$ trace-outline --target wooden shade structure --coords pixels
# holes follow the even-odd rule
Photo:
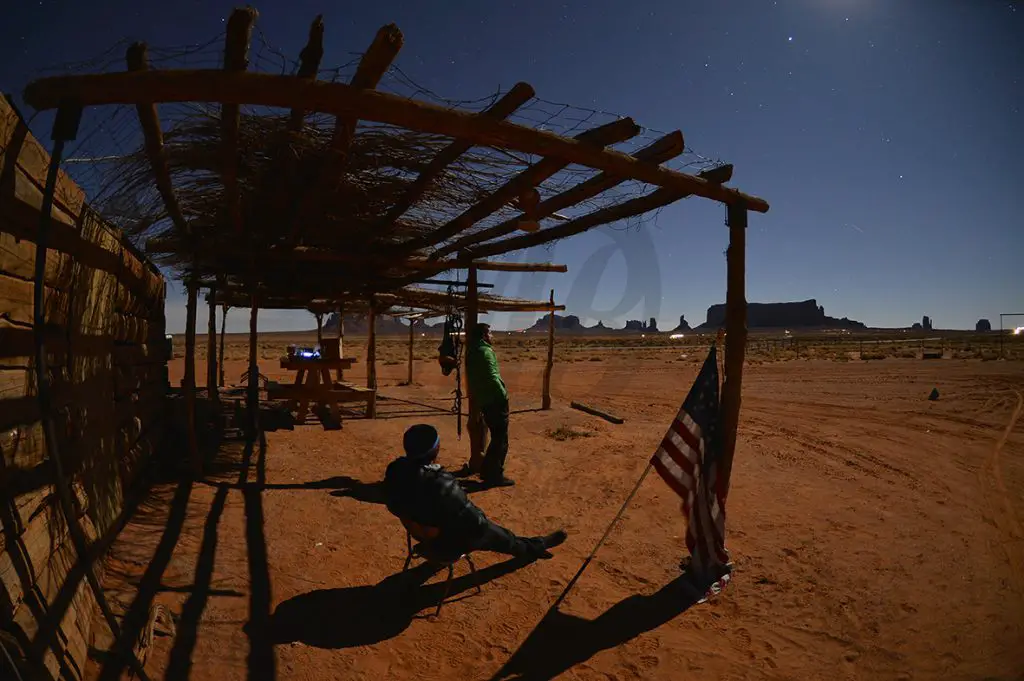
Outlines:
[[[767,212],[765,200],[725,186],[733,174],[730,165],[691,175],[661,165],[685,152],[682,132],[672,132],[629,155],[613,147],[642,133],[629,117],[607,122],[569,137],[505,120],[535,96],[531,86],[519,83],[481,112],[471,112],[376,90],[404,42],[400,30],[391,24],[377,32],[349,83],[317,80],[325,30],[321,16],[314,19],[295,76],[248,71],[248,53],[256,11],[237,9],[227,23],[222,69],[152,69],[142,43],[129,48],[124,72],[47,77],[30,83],[24,100],[38,110],[72,106],[133,105],[145,143],[124,173],[126,193],[148,181],[154,200],[126,230],[147,243],[147,251],[191,281],[217,282],[211,303],[250,309],[253,334],[259,308],[354,309],[368,304],[374,316],[396,306],[441,311],[452,301],[444,293],[415,286],[444,271],[467,268],[475,282],[477,271],[560,271],[485,260],[562,239],[608,223],[634,218],[692,195],[727,204],[730,227],[726,415],[731,449],[737,421],[745,314],[742,241],[747,211]],[[475,286],[456,303],[472,317],[486,311],[562,310],[551,301],[526,301],[477,294]],[[191,103],[199,113],[164,133],[157,106],[170,103]],[[552,182],[569,168],[590,174],[572,187]],[[557,212],[593,204],[603,199],[602,207],[561,220]],[[611,191],[627,182],[645,188],[629,199]],[[190,333],[195,334],[195,293],[190,291]],[[334,117],[332,126],[316,125],[314,115]],[[250,382],[256,382],[255,353],[250,354]],[[538,159],[514,164],[500,159]]]

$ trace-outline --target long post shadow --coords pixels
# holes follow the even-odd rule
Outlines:
[[[690,608],[701,597],[686,574],[682,574],[651,595],[633,595],[619,602],[593,620],[586,619],[563,613],[556,607],[552,607],[533,631],[490,681],[547,681],[586,661],[599,652],[629,641],[670,621]]]
[[[264,512],[262,502],[262,489],[266,482],[266,440],[263,432],[259,430],[255,487],[243,486],[243,492],[246,522],[246,538],[250,587],[250,612],[246,630],[250,645],[247,661],[248,667],[248,678],[253,681],[271,681],[276,678],[276,662],[270,627],[270,611],[272,599],[267,546],[264,529]],[[247,462],[251,459],[254,442],[250,441],[247,445],[246,456]]]
[[[171,503],[165,528],[154,554],[139,583],[137,593],[121,623],[121,635],[124,641],[136,641],[147,624],[153,601],[160,587],[164,573],[172,557],[187,516],[187,509],[193,486],[191,481],[186,480],[179,483]],[[121,678],[125,663],[123,656],[115,655],[106,658],[99,676],[100,681],[116,681]]]
[[[192,656],[196,643],[200,620],[209,598],[216,557],[217,535],[218,524],[223,513],[229,491],[227,487],[222,487],[217,490],[205,523],[191,593],[183,606],[165,677],[169,681],[180,681],[188,678],[192,667]]]

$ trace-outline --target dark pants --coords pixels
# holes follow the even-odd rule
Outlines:
[[[490,442],[485,454],[481,472],[481,478],[486,480],[500,478],[504,475],[505,462],[508,452],[509,404],[507,400],[481,407],[482,416],[490,436]]]
[[[510,555],[516,557],[536,558],[545,549],[541,538],[522,538],[517,536],[509,530],[489,520],[488,525],[481,536],[472,545],[472,551],[490,551]]]

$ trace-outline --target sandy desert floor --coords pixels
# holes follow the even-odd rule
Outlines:
[[[624,518],[558,612],[544,614],[597,541],[643,469],[696,375],[698,358],[587,351],[599,360],[557,363],[553,379],[554,409],[540,412],[541,358],[505,362],[502,369],[513,395],[512,444],[507,471],[516,487],[476,492],[471,498],[497,520],[526,535],[565,526],[571,535],[554,559],[521,567],[486,553],[476,559],[484,583],[478,596],[462,576],[436,622],[427,617],[440,593],[440,574],[423,586],[402,581],[405,533],[382,504],[377,484],[387,463],[399,453],[402,430],[418,420],[435,424],[443,434],[442,463],[460,466],[469,445],[458,441],[449,396],[452,386],[431,361],[416,362],[416,386],[400,386],[407,368],[394,362],[380,368],[380,419],[346,421],[342,430],[326,431],[316,422],[266,434],[266,446],[246,454],[240,445],[226,445],[219,470],[203,482],[158,484],[113,550],[106,582],[117,601],[144,613],[153,599],[177,618],[177,636],[157,637],[147,667],[154,679],[587,679],[1023,679],[1024,667],[1024,362],[890,359],[877,362],[784,361],[748,365],[728,520],[728,545],[736,563],[733,582],[713,601],[690,607],[678,573],[685,529],[677,498],[657,476],[648,477]],[[573,398],[600,406],[627,419],[619,426],[567,408]],[[245,369],[240,357],[227,363],[229,383]],[[274,361],[263,359],[262,372],[283,379]],[[170,377],[177,385],[183,365],[176,359]],[[362,362],[349,375],[365,381]],[[925,399],[934,386],[941,392],[937,402]]]

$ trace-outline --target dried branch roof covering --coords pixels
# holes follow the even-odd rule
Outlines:
[[[545,129],[558,114],[523,125],[535,93],[524,83],[472,110],[437,105],[417,98],[376,90],[402,45],[402,34],[393,24],[382,28],[345,83],[318,81],[324,26],[318,16],[292,76],[248,71],[256,12],[236,9],[227,23],[220,69],[154,70],[145,45],[129,46],[126,72],[45,78],[30,84],[24,98],[36,108],[54,108],[70,97],[83,104],[133,104],[143,136],[141,147],[106,166],[98,181],[107,213],[162,263],[184,276],[217,281],[234,295],[259,294],[261,306],[366,298],[369,294],[393,292],[405,306],[415,297],[427,308],[433,299],[405,288],[447,269],[466,266],[473,258],[495,256],[568,237],[604,223],[634,219],[692,194],[765,212],[768,203],[723,186],[731,178],[732,166],[706,165],[696,176],[662,165],[686,151],[679,131],[644,140],[643,131],[629,118],[582,119],[553,133]]]

